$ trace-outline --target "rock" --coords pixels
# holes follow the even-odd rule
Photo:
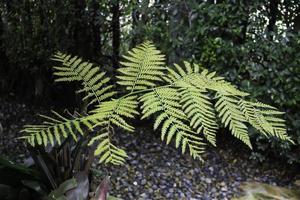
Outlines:
[[[221,187],[221,191],[225,192],[229,189],[225,186],[223,187]]]
[[[144,178],[141,182],[141,185],[145,185],[147,182]]]
[[[212,182],[213,181],[209,178],[205,178],[205,182],[208,184],[211,184]]]

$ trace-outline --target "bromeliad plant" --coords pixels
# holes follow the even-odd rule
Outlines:
[[[26,134],[22,138],[28,141],[29,145],[52,145],[61,144],[66,138],[71,137],[76,141],[80,138],[87,138],[90,146],[96,144],[94,155],[99,157],[99,163],[119,165],[124,163],[127,156],[126,152],[112,143],[112,136],[115,128],[119,127],[130,132],[134,132],[134,126],[129,124],[128,120],[141,116],[141,119],[150,118],[154,119],[154,130],[161,128],[161,139],[168,144],[174,139],[176,148],[181,148],[182,153],[188,152],[193,158],[202,160],[201,155],[204,150],[205,140],[216,146],[216,136],[220,122],[232,132],[233,136],[245,143],[250,148],[252,148],[246,125],[250,125],[267,137],[275,137],[292,142],[291,138],[287,134],[284,120],[280,117],[283,113],[271,106],[260,102],[252,102],[247,100],[248,93],[241,91],[222,77],[216,75],[216,72],[211,72],[199,65],[186,62],[181,66],[176,63],[173,68],[165,66],[164,55],[150,42],[145,42],[131,50],[121,63],[122,67],[117,70],[121,73],[117,76],[117,84],[124,87],[127,92],[124,96],[119,96],[113,85],[109,84],[110,80],[100,68],[75,56],[60,53],[56,53],[54,57],[61,65],[53,67],[57,82],[67,82],[78,81],[82,83],[82,88],[77,92],[86,94],[83,99],[87,103],[89,110],[86,115],[69,119],[53,111],[54,117],[42,116],[45,120],[42,125],[27,125],[23,130]],[[88,130],[92,134],[87,134]]]

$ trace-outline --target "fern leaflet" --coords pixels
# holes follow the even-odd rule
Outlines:
[[[259,102],[255,103],[251,102],[241,99],[239,102],[239,105],[247,120],[251,125],[262,133],[266,136],[274,136],[279,138],[283,140],[287,140],[291,142],[293,142],[289,136],[287,135],[285,125],[285,120],[282,119],[275,116],[282,115],[283,113],[284,112],[280,112],[275,108],[273,107]]]
[[[216,122],[216,118],[215,113],[209,98],[206,94],[208,85],[206,85],[202,77],[204,75],[199,73],[200,69],[200,66],[196,64],[192,65],[188,62],[184,62],[184,70],[179,65],[175,64],[175,70],[168,68],[168,74],[165,78],[166,81],[175,86],[179,88],[181,98],[180,101],[183,110],[189,119],[190,121],[190,126],[198,133],[202,132],[208,141],[215,146],[216,144],[216,133],[218,128],[218,124]]]
[[[112,144],[110,138],[114,129],[113,130],[113,125],[120,127],[128,131],[134,131],[134,127],[128,124],[124,118],[124,117],[129,118],[135,118],[135,115],[140,114],[136,110],[137,105],[136,96],[131,96],[123,98],[117,99],[101,103],[96,109],[92,111],[92,115],[87,117],[88,120],[96,120],[100,122],[94,126],[101,127],[101,130],[98,135],[92,138],[89,144],[92,145],[94,142],[99,141],[97,148],[95,151],[95,155],[100,156],[99,162],[111,163],[116,165],[123,164],[125,160],[124,159],[127,155],[124,150],[121,149]]]
[[[96,102],[100,103],[100,102],[109,98],[113,96],[116,92],[110,90],[114,87],[111,85],[106,85],[111,79],[105,76],[105,72],[100,72],[99,67],[95,67],[92,63],[87,62],[83,62],[82,59],[77,57],[78,56],[72,57],[71,55],[60,53],[62,52],[57,52],[54,56],[53,60],[60,62],[63,65],[60,67],[56,67],[58,66],[52,67],[56,70],[53,74],[58,77],[54,80],[57,82],[74,81],[82,81],[83,89],[78,90],[78,93],[85,92],[86,96],[82,100],[88,100],[90,105],[91,104]]]
[[[163,71],[165,70],[164,63],[164,55],[161,55],[159,50],[156,49],[153,44],[149,42],[146,42],[134,48],[128,52],[129,56],[122,56],[127,60],[120,63],[124,66],[117,70],[123,75],[117,76],[118,80],[119,78],[118,84],[126,86],[126,89],[132,92],[135,90],[141,90],[156,86],[156,81],[161,81],[160,77],[164,75]]]
[[[201,159],[200,153],[203,153],[203,144],[201,137],[196,133],[186,124],[187,120],[185,113],[181,110],[181,106],[179,102],[180,98],[176,89],[165,87],[157,88],[150,92],[140,97],[140,101],[142,102],[142,119],[155,114],[159,114],[155,121],[154,126],[155,131],[162,124],[161,136],[161,140],[166,140],[167,145],[175,136],[175,145],[177,149],[181,144],[182,153],[184,153],[188,147],[191,156],[196,159]]]
[[[238,104],[238,100],[231,96],[226,96],[222,94],[217,94],[218,99],[215,105],[216,109],[216,110],[219,114],[219,117],[221,117],[221,120],[224,125],[230,129],[233,135],[234,136],[239,139],[243,142],[250,148],[252,149],[252,147],[248,133],[248,130],[246,125],[245,124],[247,121],[244,115],[240,110]]]
[[[210,99],[206,94],[205,96],[204,91],[202,91],[194,87],[189,87],[187,88],[182,88],[180,94],[181,98],[180,102],[184,111],[187,115],[187,116],[190,120],[190,125],[194,130],[195,128],[197,133],[203,133],[206,138],[212,145],[216,146],[216,135],[218,127],[218,125],[216,122],[216,118],[214,110],[211,102],[209,101]]]
[[[54,111],[52,111],[56,118],[43,115],[39,115],[46,120],[44,122],[42,125],[28,125],[24,126],[24,129],[20,132],[25,132],[26,134],[25,136],[19,137],[26,140],[33,146],[37,144],[47,146],[48,142],[53,146],[57,142],[60,146],[61,142],[61,138],[67,138],[70,134],[74,140],[77,141],[77,137],[76,134],[79,133],[84,136],[84,129],[92,130],[93,126],[98,121],[86,119],[85,117],[81,118],[67,119]]]

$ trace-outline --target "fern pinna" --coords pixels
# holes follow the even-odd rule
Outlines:
[[[204,150],[205,140],[216,146],[216,136],[219,125],[219,121],[231,131],[232,135],[252,148],[248,132],[248,124],[267,137],[276,137],[282,140],[293,142],[287,134],[284,120],[280,117],[283,113],[273,107],[260,102],[251,102],[247,100],[248,93],[239,90],[221,77],[197,64],[193,64],[184,61],[182,66],[176,64],[172,67],[165,67],[164,56],[151,42],[145,42],[131,50],[125,57],[119,72],[117,84],[124,86],[128,93],[118,98],[113,98],[117,92],[113,90],[113,86],[108,84],[110,79],[99,68],[88,62],[84,62],[79,58],[57,52],[53,59],[60,62],[62,66],[54,66],[56,81],[81,81],[83,88],[78,91],[86,93],[84,100],[88,101],[89,105],[94,105],[87,115],[72,119],[68,119],[54,112],[56,118],[44,116],[45,122],[41,125],[26,125],[23,131],[27,134],[22,137],[32,145],[50,144],[54,145],[70,134],[76,142],[77,133],[82,134],[88,131],[96,131],[96,135],[91,138],[89,145],[96,143],[95,154],[100,157],[100,162],[118,165],[125,162],[126,155],[125,151],[112,144],[112,137],[115,127],[119,127],[127,131],[134,131],[134,127],[128,123],[128,119],[141,115],[141,119],[150,118],[154,119],[154,130],[161,129],[161,139],[169,143],[174,140],[176,148],[181,148],[182,153],[188,151],[193,158],[201,160],[201,155]]]

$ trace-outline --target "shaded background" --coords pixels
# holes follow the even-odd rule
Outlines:
[[[250,157],[263,161],[266,156],[280,155],[280,159],[290,163],[300,163],[300,20],[300,0],[164,0],[140,1],[110,0],[0,0],[0,98],[7,98],[34,104],[66,106],[76,106],[78,101],[72,89],[77,86],[57,85],[52,81],[50,56],[58,50],[80,56],[101,66],[111,75],[115,74],[121,55],[135,45],[145,40],[152,40],[160,50],[167,55],[168,64],[185,60],[199,63],[211,70],[215,70],[247,92],[251,93],[252,97],[275,106],[286,113],[289,134],[293,136],[296,146],[257,136],[251,138],[256,145],[256,151]]]

